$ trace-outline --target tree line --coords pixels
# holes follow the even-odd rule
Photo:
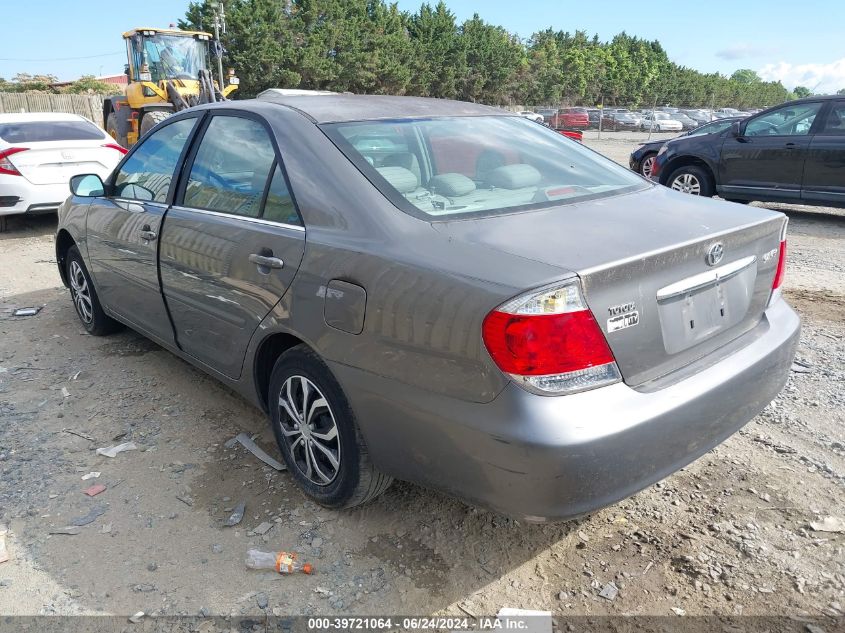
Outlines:
[[[610,105],[643,106],[671,104],[693,107],[758,107],[777,104],[795,96],[779,82],[766,82],[757,77],[728,77],[715,73],[702,73],[672,62],[658,40],[645,40],[623,32],[605,42],[582,31],[542,30],[523,40],[503,27],[486,22],[478,14],[460,23],[442,0],[434,6],[425,2],[417,12],[402,11],[383,0],[224,0],[227,29],[222,39],[225,66],[234,68],[241,80],[240,97],[252,96],[269,87],[281,87],[450,98],[499,105]],[[179,28],[211,31],[214,0],[191,1]]]
[[[112,84],[108,84],[98,80],[92,75],[84,75],[79,79],[66,85],[57,86],[58,79],[55,75],[47,74],[34,75],[26,73],[18,73],[10,81],[0,77],[0,92],[41,92],[59,94],[114,94],[122,91],[122,87]]]

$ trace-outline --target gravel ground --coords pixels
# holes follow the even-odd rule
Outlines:
[[[14,221],[0,242],[0,520],[10,530],[5,538],[10,560],[0,564],[0,614],[246,614],[389,613],[494,614],[503,606],[549,609],[563,615],[638,614],[838,616],[845,607],[845,533],[814,530],[811,524],[829,516],[845,518],[845,389],[845,214],[837,210],[787,207],[791,222],[786,295],[805,320],[797,362],[781,395],[738,434],[685,469],[629,499],[576,522],[551,525],[523,525],[410,484],[396,484],[382,498],[363,508],[338,513],[320,508],[302,498],[288,475],[267,468],[241,447],[226,448],[226,441],[242,431],[257,435],[256,441],[272,454],[276,451],[264,417],[223,386],[131,331],[99,339],[85,335],[55,271],[52,237],[54,217]],[[281,577],[244,568],[245,551],[250,547],[293,550],[317,566],[314,576]],[[624,164],[638,134],[604,134],[600,141],[589,133],[585,143]],[[130,441],[140,448],[111,459],[97,455],[94,449]],[[240,526],[224,527],[225,520],[242,500],[247,510]],[[15,318],[10,310],[29,305],[44,306],[36,317]],[[81,492],[97,482],[107,490],[91,499]],[[50,534],[85,521],[76,534]],[[102,475],[83,482],[82,476],[94,470]]]

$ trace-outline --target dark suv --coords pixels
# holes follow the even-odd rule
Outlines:
[[[787,202],[845,207],[845,97],[827,96],[792,101],[769,109],[741,121],[735,121],[730,128],[719,134],[680,138],[667,142],[659,152],[650,177],[673,189],[696,195],[708,196],[718,195],[729,200],[746,203],[753,200]]]

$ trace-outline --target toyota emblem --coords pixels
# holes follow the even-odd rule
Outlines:
[[[715,266],[722,260],[724,253],[724,246],[722,242],[716,242],[709,247],[706,254],[705,260],[708,266]]]

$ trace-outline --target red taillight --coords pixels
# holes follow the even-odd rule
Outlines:
[[[108,148],[116,150],[122,154],[124,155],[129,151],[118,144],[114,144],[110,143],[109,144],[105,144],[101,146],[107,148]]]
[[[785,275],[786,257],[787,243],[785,238],[780,242],[779,251],[779,258],[772,286],[772,290],[777,290],[781,285]]]
[[[530,391],[546,394],[577,391],[615,382],[620,379],[615,360],[602,331],[583,299],[577,282],[570,282],[554,288],[528,293],[503,304],[488,314],[482,325],[482,336],[486,347],[496,365]]]
[[[21,176],[21,174],[8,157],[14,154],[28,150],[30,148],[14,147],[0,152],[0,174],[13,175]]]
[[[495,362],[504,372],[524,376],[560,374],[584,369],[613,362],[614,358],[598,325],[589,310],[561,314],[517,315],[494,311],[489,314],[483,323],[483,339]]]

